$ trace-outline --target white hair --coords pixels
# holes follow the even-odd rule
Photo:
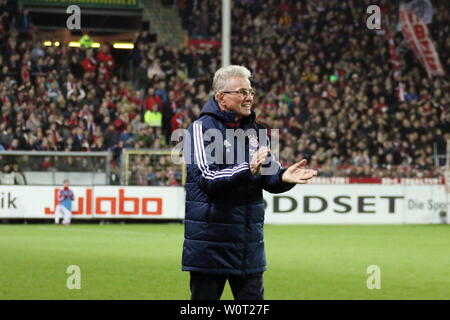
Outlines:
[[[251,73],[246,67],[237,65],[230,65],[221,68],[217,70],[214,76],[213,85],[213,89],[214,93],[226,89],[227,80],[231,77],[241,77],[247,79],[251,78]]]

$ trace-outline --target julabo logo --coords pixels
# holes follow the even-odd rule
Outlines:
[[[72,212],[72,214],[79,215],[90,215],[94,214],[99,215],[109,214],[116,215],[162,215],[163,199],[160,197],[147,198],[133,197],[129,197],[125,196],[125,190],[121,188],[118,191],[118,196],[93,196],[93,188],[87,188],[84,197],[76,197],[77,210]],[[55,209],[58,203],[57,197],[60,189],[54,189],[54,207]],[[45,214],[54,215],[55,210],[45,206]],[[109,211],[104,210],[105,205],[109,204]]]
[[[366,214],[375,214],[377,205],[380,205],[380,201],[384,201],[388,206],[388,214],[396,214],[396,200],[403,199],[405,198],[402,196],[358,196],[356,198],[344,195],[335,196],[331,201],[319,196],[309,195],[311,196],[303,196],[301,201],[303,204],[302,212],[306,214],[314,214],[324,212],[330,207],[332,207],[333,212],[343,214],[350,213],[353,209],[352,205],[356,204],[357,213]],[[288,196],[273,196],[272,208],[274,213],[290,213],[298,209],[298,201],[296,198]]]
[[[16,204],[15,202],[17,198],[12,196],[11,192],[9,192],[6,194],[3,192],[1,192],[0,197],[0,209],[9,209],[14,208],[12,209],[17,209]]]

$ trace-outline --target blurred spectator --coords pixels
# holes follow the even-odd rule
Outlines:
[[[1,184],[4,185],[13,185],[17,184],[17,181],[15,172],[14,172],[11,164],[9,163],[5,163],[3,166],[1,175],[0,180]]]
[[[125,128],[120,135],[119,140],[119,141],[123,143],[123,147],[126,148],[132,148],[132,144],[134,135],[132,131],[132,127],[131,124],[127,124]]]
[[[119,135],[115,128],[113,124],[109,124],[108,128],[105,133],[104,136],[104,140],[106,149],[112,149],[116,147],[119,141]]]
[[[115,68],[115,62],[113,57],[110,52],[110,48],[108,44],[104,45],[103,45],[98,53],[97,57],[97,61],[101,62],[105,62],[104,63],[106,67],[110,72],[114,70]]]
[[[97,61],[94,57],[93,51],[92,49],[88,49],[86,52],[86,58],[82,60],[82,65],[85,72],[95,72],[97,69]]]
[[[144,113],[144,121],[151,127],[161,127],[162,125],[162,113],[158,110],[158,106],[157,105],[153,105],[152,109],[148,110]]]
[[[33,27],[31,17],[29,16],[29,12],[26,8],[25,10],[22,10],[16,18],[16,28],[19,33],[19,35],[20,39],[24,40],[28,40],[32,38],[32,34]]]
[[[15,184],[22,185],[26,185],[27,183],[26,177],[25,175],[20,168],[19,164],[16,162],[14,162],[11,164],[12,168],[12,172],[14,172],[15,176]]]
[[[87,31],[83,31],[83,35],[80,39],[79,42],[81,46],[82,47],[88,49],[92,47],[93,41],[89,35],[89,32]]]

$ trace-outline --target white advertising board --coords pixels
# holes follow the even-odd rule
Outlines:
[[[266,215],[266,223],[331,224],[419,224],[442,223],[441,212],[448,212],[450,207],[444,185],[384,185],[362,184],[330,185],[309,185],[298,185],[288,192],[281,194],[264,193],[264,197],[267,204]]]
[[[73,218],[120,218],[182,219],[184,215],[184,189],[171,187],[127,187],[100,186],[96,187],[71,187],[75,196],[72,206]],[[57,200],[57,193],[60,187],[28,186],[0,186],[0,218],[53,218]]]
[[[450,211],[450,203],[444,185],[384,185],[362,184],[326,185],[307,184],[297,186],[288,192],[280,194],[263,193],[266,203],[266,223],[273,224],[423,224],[442,223],[442,213]],[[73,218],[130,219],[184,219],[185,195],[183,187],[139,187],[98,186],[94,187],[71,187],[75,195],[73,203]],[[42,218],[53,219],[55,207],[57,203],[56,196],[60,187],[32,186],[0,186],[0,219],[27,218]]]

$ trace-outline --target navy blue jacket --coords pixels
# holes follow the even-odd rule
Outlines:
[[[208,151],[209,140],[202,137],[207,129],[218,129],[222,134],[222,140],[226,140],[226,129],[236,129],[235,112],[221,111],[213,96],[204,106],[199,119],[189,127],[191,149],[185,147],[185,160],[187,164],[185,223],[185,238],[183,247],[182,270],[207,273],[243,275],[266,271],[266,263],[263,232],[264,212],[263,189],[272,193],[281,193],[289,190],[296,184],[286,184],[281,181],[281,177],[285,170],[280,167],[279,163],[274,161],[276,174],[271,175],[252,175],[249,165],[251,153],[249,144],[255,146],[255,139],[245,138],[245,161],[238,161],[237,152],[238,144],[233,141],[224,141],[223,153]],[[255,122],[255,114],[253,113],[243,119],[240,126],[244,131],[264,129],[262,125]],[[231,165],[225,163],[226,152],[231,152],[230,148],[234,148],[234,158]]]

